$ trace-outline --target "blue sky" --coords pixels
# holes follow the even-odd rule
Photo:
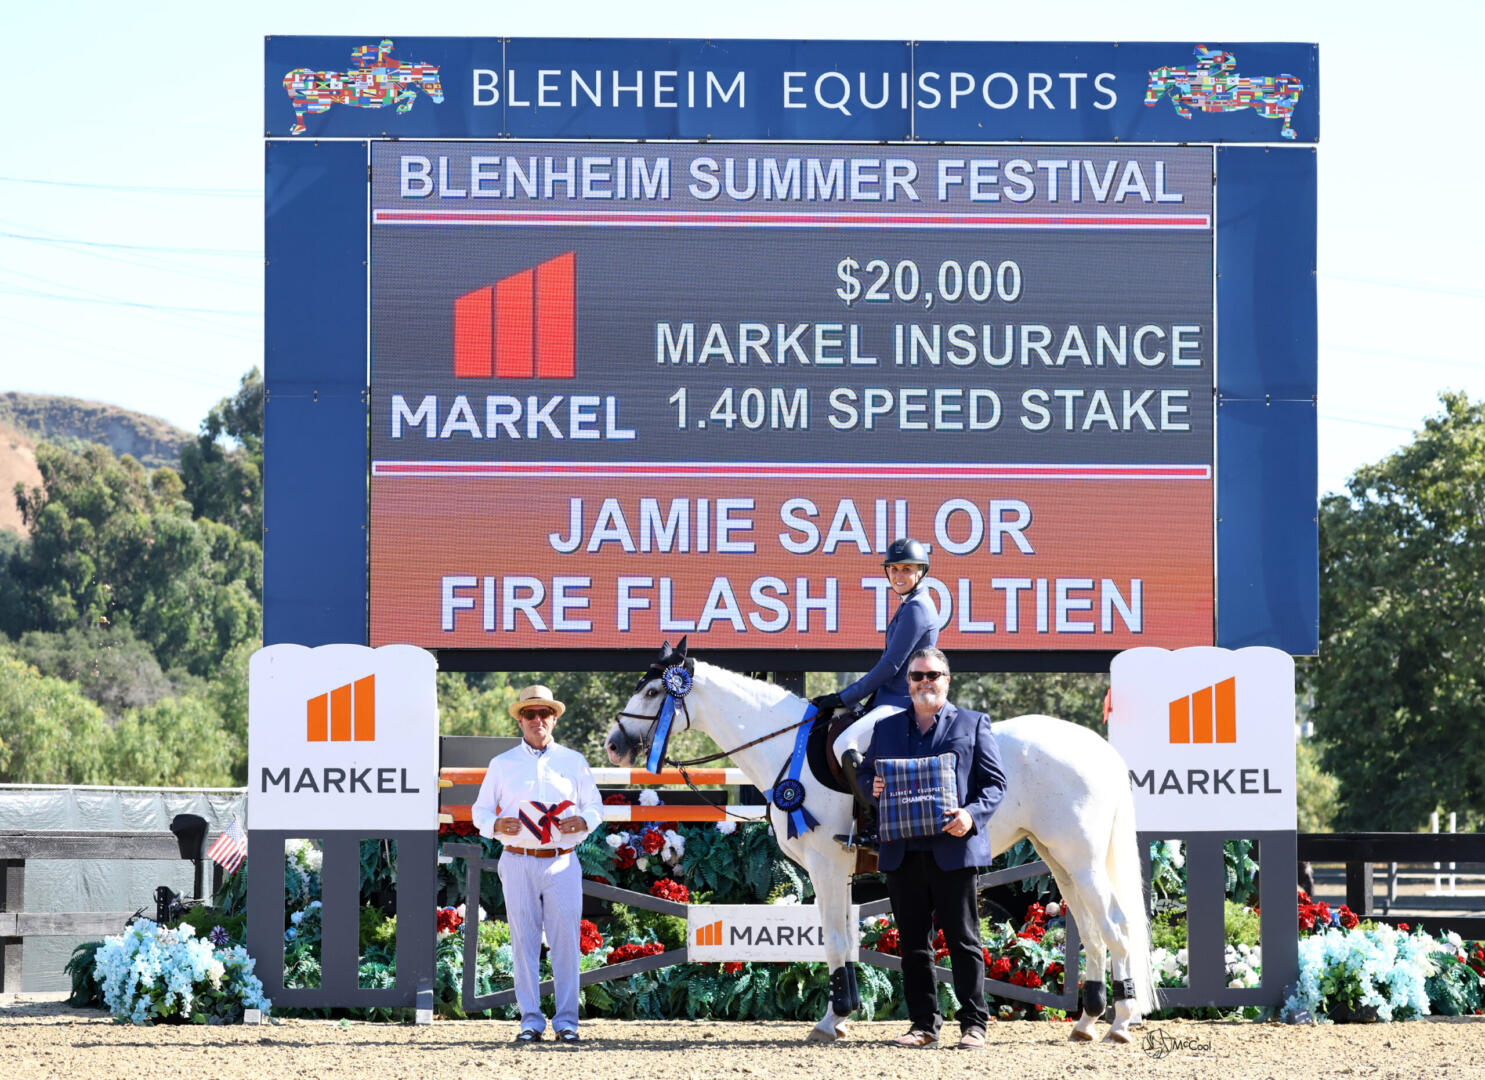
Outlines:
[[[262,356],[262,41],[265,34],[572,36],[1026,40],[1319,41],[1323,102],[1319,165],[1319,488],[1337,491],[1354,469],[1407,442],[1447,388],[1485,399],[1485,353],[1477,329],[1485,320],[1485,214],[1477,195],[1485,162],[1473,69],[1449,43],[1478,40],[1485,29],[1485,5],[1457,0],[1249,5],[1245,9],[1077,0],[1056,4],[753,2],[731,6],[568,2],[558,17],[540,5],[444,4],[427,13],[403,4],[364,2],[320,14],[303,3],[116,5],[90,2],[25,6],[7,17],[11,102],[0,170],[0,390],[63,394],[107,401],[160,416],[190,431]]]

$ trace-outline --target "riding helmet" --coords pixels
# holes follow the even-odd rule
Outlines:
[[[882,566],[897,564],[914,564],[921,565],[926,575],[930,564],[927,549],[921,542],[911,538],[899,538],[891,543],[884,554]]]

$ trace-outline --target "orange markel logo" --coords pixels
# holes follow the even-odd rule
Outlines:
[[[701,946],[722,946],[722,921],[718,920],[710,924],[699,927],[696,933],[696,945]]]
[[[1170,743],[1175,744],[1202,743],[1236,743],[1235,677],[1231,677],[1216,684],[1170,702],[1169,707]]]
[[[309,699],[307,703],[307,739],[311,742],[375,741],[375,676],[371,675]]]

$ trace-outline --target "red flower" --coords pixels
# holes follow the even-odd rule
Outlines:
[[[1011,961],[1005,957],[998,957],[993,960],[988,969],[988,974],[990,978],[1003,981],[1007,979],[1011,972]]]
[[[1311,903],[1311,899],[1307,893],[1302,889],[1297,889],[1297,900],[1300,905],[1306,905]]]
[[[900,942],[899,931],[894,927],[890,927],[882,932],[875,947],[875,951],[898,956],[900,948]]]
[[[606,795],[603,800],[604,805],[632,805],[632,801],[629,795],[617,792]]]
[[[646,855],[651,855],[661,850],[664,845],[663,835],[657,829],[649,828],[643,832],[641,839],[641,845]]]
[[[1046,916],[1044,906],[1039,903],[1033,903],[1026,910],[1024,921],[1026,923],[1044,923]]]
[[[617,869],[627,869],[633,867],[636,861],[636,853],[633,847],[629,845],[623,845],[615,850],[615,865]]]
[[[743,962],[725,962],[722,967],[724,972],[730,974],[740,972],[743,968]]]
[[[944,959],[949,956],[949,951],[946,947],[936,949],[935,954],[935,961]]]
[[[604,940],[594,923],[583,918],[580,922],[580,951],[584,956],[600,948],[604,944]]]
[[[652,884],[649,891],[652,896],[680,903],[689,903],[690,898],[688,888],[684,885],[667,878],[661,878]]]
[[[627,944],[616,947],[610,954],[607,963],[612,965],[647,956],[656,955],[664,951],[664,945],[657,942],[646,944]]]
[[[1359,918],[1345,905],[1341,905],[1338,910],[1338,916],[1341,927],[1347,929],[1355,928],[1359,923]]]
[[[1396,927],[1399,931],[1406,932],[1410,932],[1411,928],[1409,923],[1403,922],[1396,923]]]
[[[450,933],[458,930],[463,921],[463,917],[458,914],[456,909],[452,907],[436,909],[436,930],[440,933]]]
[[[679,829],[679,823],[675,821],[667,821],[658,823],[658,828],[662,833],[668,831],[677,832]]]
[[[946,947],[946,939],[942,930],[937,930],[932,944],[935,949],[942,949]]]
[[[1046,931],[1044,926],[1037,924],[1031,924],[1018,933],[1018,937],[1038,942],[1042,941]]]
[[[1012,974],[1009,980],[1011,984],[1033,989],[1042,986],[1042,979],[1034,972],[1023,970],[1019,970]]]
[[[1047,968],[1044,973],[1044,978],[1050,980],[1063,973],[1064,969],[1062,963],[1052,962]]]

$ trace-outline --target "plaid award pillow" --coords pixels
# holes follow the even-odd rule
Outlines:
[[[878,759],[875,763],[876,774],[884,780],[884,791],[878,801],[878,830],[881,842],[938,835],[942,830],[944,814],[959,808],[956,775],[956,756],[952,753],[944,753],[934,757]]]

